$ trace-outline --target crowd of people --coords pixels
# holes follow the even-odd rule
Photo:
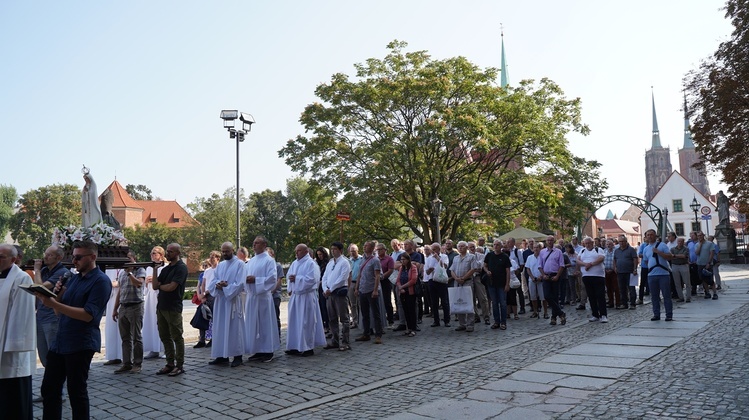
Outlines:
[[[650,294],[654,321],[661,320],[661,306],[667,322],[673,320],[673,300],[690,302],[701,286],[705,299],[717,300],[721,287],[717,244],[700,232],[692,232],[688,240],[669,233],[664,242],[650,229],[637,249],[625,237],[558,240],[552,235],[539,242],[529,239],[493,240],[490,248],[484,239],[418,246],[413,240],[391,240],[389,244],[369,240],[362,245],[362,255],[357,245],[334,242],[328,247],[312,248],[300,243],[295,248],[295,258],[286,272],[263,236],[256,237],[252,243],[253,254],[226,241],[205,260],[194,302],[200,306],[196,316],[207,318],[195,348],[210,347],[210,365],[237,367],[246,361],[271,362],[281,345],[280,305],[284,278],[289,298],[285,353],[290,356],[311,357],[317,349],[351,351],[351,330],[357,331],[354,341],[381,344],[386,330],[416,338],[424,319],[431,319],[431,327],[453,327],[456,332],[472,332],[482,323],[494,330],[506,330],[510,319],[517,320],[529,311],[529,318],[549,320],[550,325],[566,325],[565,305],[590,311],[589,322],[608,323],[608,309],[635,309]],[[101,351],[100,321],[107,307],[107,340],[108,363],[120,366],[113,373],[141,373],[143,359],[165,357],[166,364],[154,373],[174,377],[184,373],[185,348],[182,313],[187,270],[179,243],[153,247],[151,257],[157,268],[126,267],[113,274],[101,271],[96,264],[97,246],[89,242],[77,242],[72,251],[74,271],[62,266],[64,251],[56,246],[49,247],[31,271],[20,270],[20,249],[0,244],[0,352],[0,405],[7,407],[12,418],[32,418],[32,400],[44,402],[44,418],[60,418],[64,383],[74,417],[87,418],[89,407],[87,388],[88,371],[94,353]],[[32,399],[31,375],[35,370],[35,349],[45,369],[40,398]],[[36,292],[37,300],[16,286],[42,284],[57,295],[49,296]]]

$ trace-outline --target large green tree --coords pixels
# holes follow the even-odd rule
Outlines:
[[[184,246],[183,255],[187,257],[187,250],[185,244],[183,232],[181,229],[167,227],[165,224],[151,223],[145,226],[141,225],[137,225],[133,228],[127,227],[122,230],[128,241],[128,245],[136,254],[137,261],[150,261],[150,252],[153,247],[158,245],[166,249],[167,245],[171,243],[179,243]]]
[[[721,43],[713,56],[703,61],[698,69],[689,73],[685,78],[685,88],[689,98],[688,105],[688,114],[693,117],[691,130],[697,150],[701,155],[707,170],[718,172],[722,175],[722,179],[728,186],[729,194],[744,214],[749,212],[749,177],[745,174],[749,163],[749,0],[729,0],[726,5],[726,18],[730,19],[734,29],[729,39]]]
[[[0,238],[4,238],[10,229],[10,225],[15,205],[18,199],[18,195],[16,189],[10,185],[0,184]]]
[[[20,210],[11,218],[11,234],[24,250],[26,256],[30,258],[41,258],[45,249],[52,243],[52,232],[56,226],[81,225],[81,191],[76,185],[68,184],[55,184],[28,191],[23,194],[19,200]]]
[[[208,197],[199,197],[186,206],[195,220],[200,223],[187,228],[186,238],[190,243],[194,243],[198,249],[206,255],[212,250],[219,250],[222,243],[227,241],[235,242],[236,234],[236,197],[234,188],[229,188],[221,195],[215,193]],[[241,212],[240,226],[247,224],[246,212]],[[240,193],[240,210],[246,206],[246,198]],[[242,238],[242,243],[251,243],[252,239]]]
[[[312,181],[336,194],[358,202],[358,207],[386,211],[414,234],[430,242],[435,235],[436,218],[431,209],[431,201],[438,197],[446,204],[440,217],[441,237],[454,236],[471,224],[482,209],[492,208],[495,217],[507,214],[518,208],[518,203],[536,201],[545,181],[532,173],[567,169],[572,164],[565,137],[570,130],[586,134],[589,128],[581,123],[579,99],[565,99],[561,89],[550,80],[524,81],[513,89],[502,89],[496,82],[498,70],[492,68],[482,69],[462,57],[434,60],[425,51],[405,52],[406,43],[395,41],[388,45],[390,51],[384,59],[372,58],[356,66],[356,78],[340,73],[316,88],[315,93],[321,101],[306,106],[300,119],[307,133],[289,141],[278,153],[294,171],[311,176]],[[371,231],[389,234],[381,224],[389,219],[362,214]],[[561,200],[555,195],[548,200]]]
[[[247,205],[245,209],[247,216],[248,223],[242,226],[243,237],[246,237],[245,244],[250,244],[255,236],[262,235],[267,239],[269,246],[273,247],[277,254],[286,255],[286,241],[289,234],[289,229],[292,222],[289,216],[289,207],[286,198],[281,191],[273,191],[266,189],[265,191],[253,193],[249,196]]]

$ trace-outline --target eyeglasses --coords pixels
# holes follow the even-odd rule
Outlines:
[[[89,254],[83,254],[73,255],[73,258],[72,256],[73,261],[78,261],[82,259],[87,256],[94,255],[91,253]]]

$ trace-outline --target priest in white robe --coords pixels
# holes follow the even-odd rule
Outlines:
[[[229,364],[229,357],[233,357],[231,366],[236,367],[242,364],[245,343],[244,336],[245,329],[244,310],[240,293],[244,290],[246,279],[246,266],[244,262],[235,256],[233,243],[227,242],[221,245],[221,255],[223,260],[218,264],[207,286],[207,291],[214,297],[213,310],[213,323],[211,355],[214,359],[208,364],[215,365]]]
[[[314,347],[323,346],[327,344],[318,301],[318,286],[320,282],[320,267],[310,256],[308,247],[304,244],[299,244],[295,249],[296,259],[291,265],[287,274],[287,290],[290,297],[288,305],[287,347],[286,354],[304,356],[310,356],[314,354]]]
[[[14,246],[0,244],[0,406],[2,410],[0,417],[16,419],[33,419],[32,394],[32,378],[36,365],[36,331],[35,300],[34,296],[19,288],[19,285],[31,285],[33,282],[30,276],[14,264],[17,252]]]
[[[280,348],[279,337],[272,293],[276,285],[277,270],[275,260],[266,253],[267,241],[263,236],[257,236],[253,243],[254,257],[246,263],[246,277],[245,290],[247,295],[245,310],[245,353],[252,354],[249,361],[257,361],[270,362],[273,358],[274,352]]]

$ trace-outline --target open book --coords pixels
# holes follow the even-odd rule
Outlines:
[[[35,284],[22,284],[17,287],[21,288],[31,294],[39,293],[48,297],[57,298],[57,295],[43,285]]]

